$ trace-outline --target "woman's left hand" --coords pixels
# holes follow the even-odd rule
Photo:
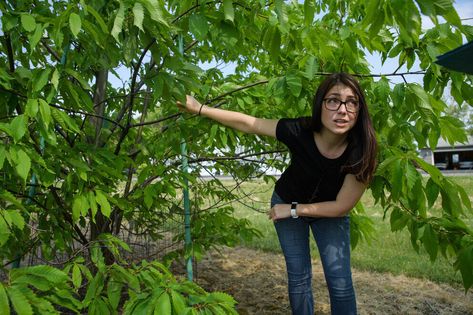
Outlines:
[[[289,218],[291,215],[290,210],[291,212],[291,205],[289,204],[275,204],[270,210],[268,214],[270,220],[276,221],[282,219]]]

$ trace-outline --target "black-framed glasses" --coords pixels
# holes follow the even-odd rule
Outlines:
[[[341,99],[335,98],[326,98],[324,99],[325,107],[326,109],[332,111],[338,111],[341,105],[344,104],[348,113],[357,113],[359,110],[359,103],[357,100],[351,99],[344,101],[339,100]]]

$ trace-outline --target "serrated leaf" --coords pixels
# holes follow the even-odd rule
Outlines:
[[[48,128],[51,122],[51,111],[48,103],[42,99],[39,99],[39,110],[41,115],[42,121],[43,119],[45,129],[49,129]]]
[[[315,2],[312,0],[304,0],[304,22],[306,26],[310,26],[313,21],[315,16]]]
[[[103,194],[103,192],[99,190],[97,190],[95,191],[96,195],[96,200],[97,202],[100,206],[100,210],[103,215],[108,218],[109,217],[111,212],[111,208],[108,200],[105,194]]]
[[[76,37],[77,39],[77,36],[81,30],[82,28],[82,24],[81,19],[79,15],[75,13],[71,13],[69,17],[69,26],[71,31],[75,38]]]
[[[19,315],[33,315],[33,311],[31,305],[25,296],[18,287],[14,286],[10,286],[7,291],[14,309],[18,314]]]
[[[11,130],[13,134],[13,138],[16,144],[25,134],[27,129],[27,120],[24,114],[16,116],[11,122],[10,125],[10,130]]]
[[[73,221],[76,222],[78,221],[81,215],[83,207],[84,207],[83,203],[83,199],[81,195],[79,195],[74,198],[72,208],[72,213]]]
[[[20,211],[16,210],[8,210],[8,212],[11,222],[11,224],[17,227],[18,229],[23,230],[23,229],[25,225],[25,220],[21,214]]]
[[[186,301],[182,295],[178,292],[173,290],[171,292],[171,296],[172,306],[174,313],[178,314],[182,314],[183,312],[186,307]]]
[[[87,12],[91,13],[93,15],[97,22],[100,27],[101,31],[104,33],[108,33],[108,29],[107,25],[100,14],[92,7],[90,5],[86,5]]]
[[[34,49],[37,45],[41,39],[43,34],[43,28],[41,24],[37,24],[37,26],[34,33],[30,36],[28,37],[30,42],[30,49],[32,53]]]
[[[120,5],[116,15],[111,33],[111,34],[115,39],[118,42],[120,42],[119,35],[121,33],[125,16],[125,5],[123,1],[120,1]]]
[[[457,259],[454,264],[455,268],[460,271],[462,277],[463,285],[466,291],[473,285],[473,246],[469,246],[461,249],[457,256]]]
[[[172,313],[171,302],[168,292],[163,292],[156,301],[154,312],[155,315],[171,315]]]
[[[52,75],[51,80],[51,85],[52,83],[54,87],[57,91],[58,90],[59,80],[60,75],[58,70],[56,69],[55,69]]]
[[[0,282],[0,314],[9,315],[10,315],[10,308],[7,294],[4,286],[2,282]]]
[[[144,9],[141,3],[137,2],[136,2],[133,8],[134,21],[134,25],[144,32],[143,26],[144,14]]]
[[[438,251],[438,240],[439,242],[437,235],[430,224],[426,224],[428,225],[425,225],[423,230],[423,234],[420,239],[423,243],[424,247],[429,255],[432,262],[436,259]]]
[[[82,284],[82,274],[78,265],[76,264],[74,264],[72,268],[72,282],[75,288],[79,288]]]
[[[318,62],[315,56],[311,55],[306,59],[304,75],[307,79],[312,80],[318,70]]]
[[[435,202],[436,201],[440,190],[438,186],[432,179],[433,178],[429,178],[426,185],[424,190],[427,197],[428,203],[428,207],[431,208],[432,208]]]
[[[31,168],[31,160],[29,156],[21,149],[18,149],[18,151],[16,151],[17,159],[15,162],[16,165],[15,168],[19,176],[23,179],[23,180],[25,184],[29,173],[29,172]]]
[[[203,15],[197,14],[193,14],[189,19],[189,29],[192,34],[194,34],[195,38],[200,41],[205,39],[207,35],[209,29],[208,25],[207,20]]]
[[[285,78],[287,86],[288,86],[289,90],[293,96],[297,97],[299,96],[302,89],[302,79],[295,73],[289,73]]]
[[[160,3],[159,1],[151,0],[139,0],[145,7],[150,15],[151,19],[162,24],[166,26],[169,26],[166,20],[164,19],[161,7],[160,8]]]
[[[83,74],[82,74],[71,69],[67,68],[66,70],[65,68],[65,72],[73,77],[79,82],[82,88],[88,90],[92,90],[86,79],[83,78]]]
[[[32,15],[28,14],[21,14],[21,23],[23,27],[27,32],[31,32],[35,30],[36,28],[36,23],[35,19]]]
[[[6,150],[4,146],[2,145],[0,145],[0,171],[3,168],[4,162],[6,155]]]
[[[234,21],[234,14],[233,1],[231,0],[223,0],[223,4],[225,19],[228,20],[232,22]]]
[[[36,99],[28,99],[27,104],[26,102],[25,114],[32,118],[36,117],[37,114],[39,109],[38,102],[38,100]]]
[[[89,191],[87,195],[88,202],[91,210],[91,216],[93,221],[95,222],[95,218],[97,211],[98,210],[94,193],[91,191]]]
[[[51,68],[47,68],[40,71],[39,77],[33,79],[33,90],[34,92],[38,92],[41,91],[48,82],[50,71],[51,73]]]

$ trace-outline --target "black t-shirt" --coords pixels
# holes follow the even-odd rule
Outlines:
[[[275,191],[285,202],[290,203],[294,201],[301,203],[310,203],[335,200],[338,193],[343,183],[346,173],[341,171],[342,167],[347,161],[349,153],[347,148],[340,157],[333,159],[326,158],[320,153],[314,140],[313,131],[301,126],[302,118],[298,118],[292,119],[284,118],[279,120],[276,129],[276,138],[287,146],[291,155],[291,163],[278,180],[275,186]]]

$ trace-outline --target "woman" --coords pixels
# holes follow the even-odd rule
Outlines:
[[[320,85],[313,100],[312,117],[272,119],[262,119],[236,112],[207,107],[188,95],[185,106],[177,102],[179,106],[190,112],[202,115],[215,120],[225,125],[243,132],[274,137],[285,144],[291,153],[291,162],[276,183],[272,197],[269,218],[273,220],[285,258],[288,276],[288,290],[292,313],[296,315],[307,314],[314,314],[314,306],[311,282],[312,275],[309,242],[309,228],[312,232],[318,247],[330,296],[332,314],[356,314],[356,302],[350,267],[350,243],[349,218],[348,214],[362,196],[375,171],[377,143],[363,92],[355,78],[345,73],[336,73],[327,77]]]

